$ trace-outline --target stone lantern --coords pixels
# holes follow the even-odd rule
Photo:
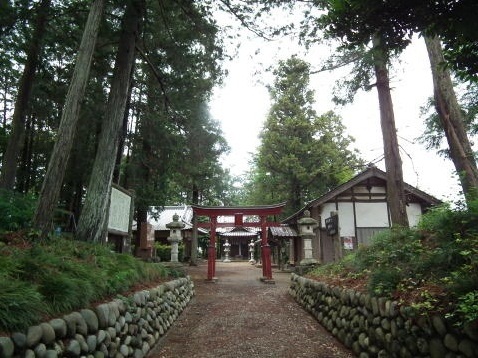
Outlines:
[[[314,230],[318,225],[318,222],[314,219],[310,217],[310,211],[305,210],[302,218],[297,221],[299,231],[299,235],[303,241],[303,251],[304,253],[303,258],[300,262],[300,265],[311,265],[318,264],[317,260],[313,258],[313,254],[312,239],[315,237]]]
[[[255,247],[254,241],[252,238],[249,244],[248,244],[250,256],[250,260],[248,261],[252,264],[255,263],[254,256],[254,245]]]
[[[185,227],[185,223],[179,222],[179,217],[176,213],[173,216],[173,221],[165,225],[170,231],[170,235],[167,239],[171,244],[171,262],[178,262],[178,244],[182,241],[181,230]]]
[[[223,246],[224,246],[224,250],[225,258],[223,261],[224,262],[231,262],[231,260],[229,258],[230,247],[231,245],[228,241],[227,237]]]

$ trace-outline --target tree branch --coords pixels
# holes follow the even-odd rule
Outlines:
[[[160,86],[161,90],[165,97],[165,99],[164,103],[166,108],[168,108],[170,104],[170,101],[168,96],[166,90],[162,77],[162,75],[159,70],[155,68],[155,67],[143,50],[137,45],[135,47],[138,52],[151,70],[153,74],[157,80]]]

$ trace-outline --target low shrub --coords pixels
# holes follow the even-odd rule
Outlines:
[[[155,242],[154,246],[156,251],[156,256],[163,262],[169,262],[171,259],[171,245],[167,245]],[[183,261],[184,255],[184,245],[180,244],[179,243],[178,250],[178,259],[179,261]]]
[[[366,281],[365,285],[371,295],[387,296],[409,304],[416,308],[422,313],[433,311],[442,311],[462,323],[478,318],[478,200],[469,203],[467,207],[459,206],[453,209],[448,205],[438,207],[423,216],[417,228],[410,229],[396,228],[381,232],[374,237],[370,246],[362,247],[339,262],[320,267],[310,274],[317,279],[330,281],[332,276],[337,277],[359,278]]]
[[[0,215],[0,234],[7,232],[14,231],[30,227],[29,226],[35,210],[36,200],[33,195],[26,195],[6,190],[0,189],[0,211],[3,215]]]

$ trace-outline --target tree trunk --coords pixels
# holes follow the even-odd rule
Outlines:
[[[109,200],[113,173],[115,165],[124,114],[128,96],[132,70],[135,58],[135,46],[141,19],[143,15],[143,0],[130,0],[128,4],[124,16],[122,34],[120,38],[111,87],[101,132],[97,151],[84,204],[78,225],[76,237],[80,240],[86,241],[103,242],[107,235],[107,223],[109,208]]]
[[[446,67],[444,67],[444,59],[440,40],[436,37],[424,36],[425,41],[429,57],[433,78],[435,106],[449,146],[451,158],[457,171],[464,195],[467,201],[477,197],[478,181],[478,171],[476,162],[470,142],[465,127],[462,113],[455,94],[450,74]]]
[[[121,175],[121,167],[125,146],[125,140],[127,136],[128,132],[128,127],[129,111],[131,104],[131,97],[133,85],[132,83],[134,71],[134,66],[132,66],[132,70],[130,76],[130,83],[127,96],[127,100],[125,109],[123,117],[123,121],[121,131],[121,135],[120,135],[118,147],[116,155],[115,165],[113,173],[113,182],[120,185]]]
[[[197,266],[197,262],[198,240],[198,223],[197,216],[194,212],[193,214],[192,221],[193,227],[192,238],[191,242],[190,265],[193,266]],[[193,184],[192,197],[192,203],[195,204],[199,204],[199,190],[197,186],[197,184]]]
[[[25,129],[24,142],[22,150],[21,158],[18,165],[19,170],[17,171],[16,180],[16,189],[18,192],[25,193],[30,190],[30,184],[32,177],[32,164],[34,131],[33,127],[34,127],[35,116],[28,116],[28,117],[25,123]]]
[[[403,173],[395,124],[393,105],[391,95],[390,84],[387,67],[387,55],[378,37],[374,37],[373,42],[374,65],[379,103],[382,133],[384,146],[384,153],[387,181],[387,199],[389,206],[392,226],[397,225],[405,227],[409,226],[408,218],[406,210],[406,199],[404,189]]]
[[[20,82],[12,120],[12,129],[3,159],[2,169],[0,179],[0,188],[11,190],[14,188],[17,171],[19,155],[23,148],[25,132],[25,120],[32,87],[33,87],[34,79],[39,60],[41,49],[41,42],[45,35],[45,31],[51,0],[42,0],[39,6],[34,29],[29,45],[26,62]]]
[[[57,205],[60,192],[75,134],[79,115],[80,106],[83,99],[86,86],[88,80],[91,62],[95,46],[104,6],[105,0],[95,0],[92,4],[80,45],[72,78],[67,94],[57,135],[57,139],[52,152],[46,175],[45,176],[40,194],[38,205],[33,220],[35,227],[40,230],[43,236],[47,235],[51,229],[54,211]]]
[[[141,229],[142,225],[140,224],[147,222],[148,210],[148,208],[142,207],[138,207],[136,210],[136,216],[137,232],[136,237],[133,238],[134,252],[135,256],[136,254],[137,256],[140,251],[140,240],[142,233]]]

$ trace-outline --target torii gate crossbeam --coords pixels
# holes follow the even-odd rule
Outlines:
[[[240,226],[261,227],[261,253],[263,273],[262,281],[270,283],[273,283],[271,263],[271,251],[270,246],[267,241],[267,227],[280,225],[279,223],[266,221],[268,216],[279,215],[286,203],[279,204],[255,206],[240,206],[220,207],[216,206],[212,207],[196,205],[191,205],[195,215],[200,216],[205,216],[209,217],[209,223],[202,223],[198,226],[210,228],[210,239],[208,249],[208,267],[207,280],[213,282],[218,279],[215,276],[215,264],[216,254],[215,250],[216,238],[216,228],[219,226]],[[246,222],[243,221],[243,215],[254,215],[259,216],[260,222],[256,223]],[[234,223],[217,223],[218,216],[234,216]],[[193,230],[197,230],[196,226]]]

